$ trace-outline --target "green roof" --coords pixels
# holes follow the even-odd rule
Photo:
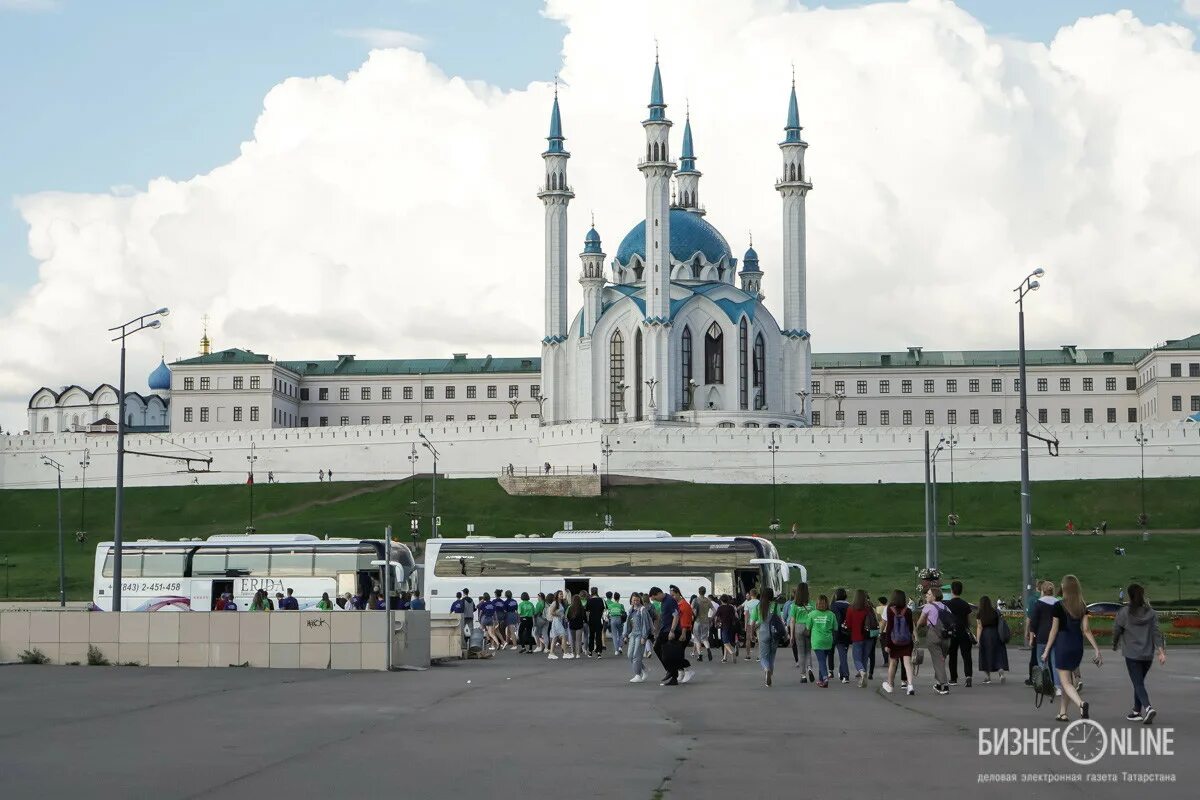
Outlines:
[[[1200,350],[1200,332],[1184,339],[1178,340],[1167,340],[1166,343],[1153,349],[1160,350]]]
[[[233,364],[266,364],[271,362],[269,356],[237,348],[233,348],[178,361],[172,362],[171,366],[182,365],[210,365]]]
[[[342,375],[398,375],[540,373],[541,358],[495,358],[491,356],[480,358],[470,358],[459,356],[447,359],[357,359],[352,356],[343,356],[336,360],[310,361],[280,361],[280,365],[303,376]]]
[[[926,367],[1010,367],[1018,364],[1018,350],[938,351],[911,349],[906,352],[813,353],[813,368],[871,368],[890,367],[903,368]],[[1026,362],[1028,366],[1083,366],[1132,365],[1147,353],[1146,349],[1119,349],[1109,350],[1070,348],[1065,347],[1054,350],[1026,350]]]

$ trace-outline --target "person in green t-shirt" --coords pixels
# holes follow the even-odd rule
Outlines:
[[[327,611],[332,610],[333,605],[327,592],[323,592],[321,599],[317,602],[315,606],[317,610]]]
[[[519,653],[534,653],[533,623],[534,619],[534,603],[530,601],[528,592],[523,592],[517,605],[517,613],[519,620],[518,637]]]
[[[789,631],[796,667],[804,670],[801,676],[801,683],[815,682],[816,678],[811,666],[812,644],[808,624],[809,617],[815,609],[810,600],[808,584],[802,582],[796,588],[791,608],[791,617],[789,621]]]
[[[819,672],[817,685],[822,688],[828,687],[829,667],[834,641],[834,635],[838,626],[836,615],[829,608],[829,601],[827,595],[819,595],[816,607],[808,616],[807,625],[810,633],[812,649],[816,652]]]
[[[625,607],[621,602],[619,593],[611,592],[606,592],[605,606],[609,622],[609,631],[616,656],[622,655],[623,638],[625,615]]]
[[[547,634],[549,623],[546,613],[546,597],[544,593],[539,592],[536,599],[533,604],[533,611],[535,638],[536,647],[534,653],[542,653],[547,647]]]

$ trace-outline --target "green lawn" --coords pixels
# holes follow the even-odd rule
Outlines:
[[[479,534],[550,533],[570,519],[577,528],[601,527],[606,505],[620,528],[665,528],[676,533],[763,533],[771,515],[771,486],[679,484],[614,488],[606,498],[508,497],[494,480],[439,481],[438,503],[443,535],[462,535],[471,521]],[[1074,569],[1094,599],[1114,598],[1119,584],[1135,577],[1146,582],[1153,598],[1175,598],[1175,563],[1183,564],[1183,597],[1200,597],[1200,566],[1188,569],[1196,560],[1200,535],[1156,535],[1148,545],[1122,536],[1068,538],[1057,534],[1070,516],[1081,528],[1106,518],[1113,529],[1130,527],[1141,506],[1137,480],[1037,483],[1034,487],[1034,528],[1054,533],[1036,539],[1040,574],[1058,577]],[[260,532],[308,532],[333,535],[378,536],[387,523],[407,542],[413,485],[400,483],[262,484],[255,487],[255,524]],[[962,576],[973,594],[984,592],[1009,596],[1017,590],[1020,547],[1016,538],[971,536],[963,532],[1017,529],[1018,505],[1017,484],[959,484],[954,489],[954,507],[961,519],[958,537],[943,536],[942,563],[947,575]],[[923,493],[921,485],[790,485],[778,487],[778,509],[785,531],[794,520],[803,532],[906,532],[923,530]],[[58,590],[54,491],[0,491],[0,587],[9,597],[51,598]],[[243,530],[249,515],[249,487],[237,486],[133,488],[126,491],[126,537],[180,538]],[[924,560],[921,537],[810,539],[791,541],[784,537],[780,543],[785,553],[809,566],[815,587],[862,586],[874,594],[893,587],[912,588],[912,567]],[[75,544],[73,534],[80,526],[80,491],[63,492],[70,598],[90,598],[94,543],[111,538],[113,490],[88,489],[85,527],[90,533],[86,545]],[[1200,479],[1163,479],[1147,481],[1147,504],[1154,528],[1200,530]],[[424,535],[428,535],[431,485],[426,479],[414,487]],[[939,512],[949,512],[951,487],[942,486]],[[1111,555],[1118,542],[1128,549],[1124,559]]]

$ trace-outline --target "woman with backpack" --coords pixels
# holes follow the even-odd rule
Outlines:
[[[774,664],[778,643],[778,632],[783,629],[783,623],[779,616],[779,606],[775,602],[773,590],[766,586],[762,591],[759,603],[750,611],[750,622],[757,634],[759,646],[759,662],[765,674],[765,687],[772,687]]]
[[[816,607],[808,616],[807,625],[809,629],[812,648],[815,652],[818,665],[818,674],[817,687],[827,688],[830,675],[830,667],[835,634],[838,624],[836,616],[829,608],[829,601],[827,595],[820,595],[817,600]]]
[[[915,627],[919,629],[924,623],[926,627],[925,642],[934,670],[935,676],[934,690],[939,694],[949,694],[948,675],[946,657],[953,634],[953,616],[942,601],[943,597],[942,590],[936,587],[930,587],[926,593],[926,603],[922,608]]]
[[[1151,667],[1155,652],[1161,666],[1166,659],[1164,638],[1159,628],[1157,614],[1145,600],[1143,587],[1135,583],[1128,586],[1128,605],[1117,612],[1113,630],[1113,649],[1121,648],[1134,691],[1134,706],[1125,719],[1132,721],[1140,721],[1144,724],[1150,724],[1156,716],[1156,711],[1151,705],[1145,685],[1145,678]]]
[[[914,629],[912,613],[907,604],[907,598],[903,591],[897,589],[892,592],[891,600],[886,609],[886,616],[882,623],[881,634],[885,639],[889,658],[887,679],[881,686],[886,693],[892,693],[897,668],[900,664],[908,675],[912,675],[913,633]],[[907,687],[907,695],[915,695],[915,687],[911,680]]]
[[[850,638],[858,688],[865,688],[867,680],[867,647],[874,644],[868,629],[868,622],[873,616],[865,590],[857,589],[851,604],[845,613],[845,624]]]
[[[812,652],[811,636],[808,624],[809,617],[815,609],[810,601],[809,588],[806,582],[801,582],[795,590],[789,623],[789,630],[793,651],[796,656],[796,667],[803,669],[800,683],[817,682],[811,666]]]
[[[1061,583],[1062,599],[1055,607],[1045,651],[1053,653],[1053,666],[1059,675],[1062,693],[1059,697],[1059,713],[1056,718],[1060,722],[1068,722],[1067,709],[1068,698],[1079,707],[1082,719],[1089,719],[1089,704],[1081,698],[1072,679],[1075,671],[1079,668],[1084,654],[1083,641],[1087,639],[1094,651],[1094,660],[1097,665],[1102,664],[1102,656],[1089,626],[1087,608],[1082,593],[1081,584],[1075,575],[1065,575]]]
[[[993,605],[989,597],[985,595],[980,598],[976,615],[976,626],[975,635],[979,645],[978,667],[985,675],[983,684],[991,684],[991,672],[998,672],[1001,685],[1005,682],[1005,672],[1009,670],[1009,665],[1005,638],[1001,630],[1002,617]],[[1004,622],[1006,631],[1008,624]]]

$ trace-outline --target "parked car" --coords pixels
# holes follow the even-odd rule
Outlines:
[[[1115,602],[1104,601],[1102,602],[1096,602],[1088,604],[1087,609],[1090,615],[1115,615],[1120,609],[1124,607],[1124,604]]]

